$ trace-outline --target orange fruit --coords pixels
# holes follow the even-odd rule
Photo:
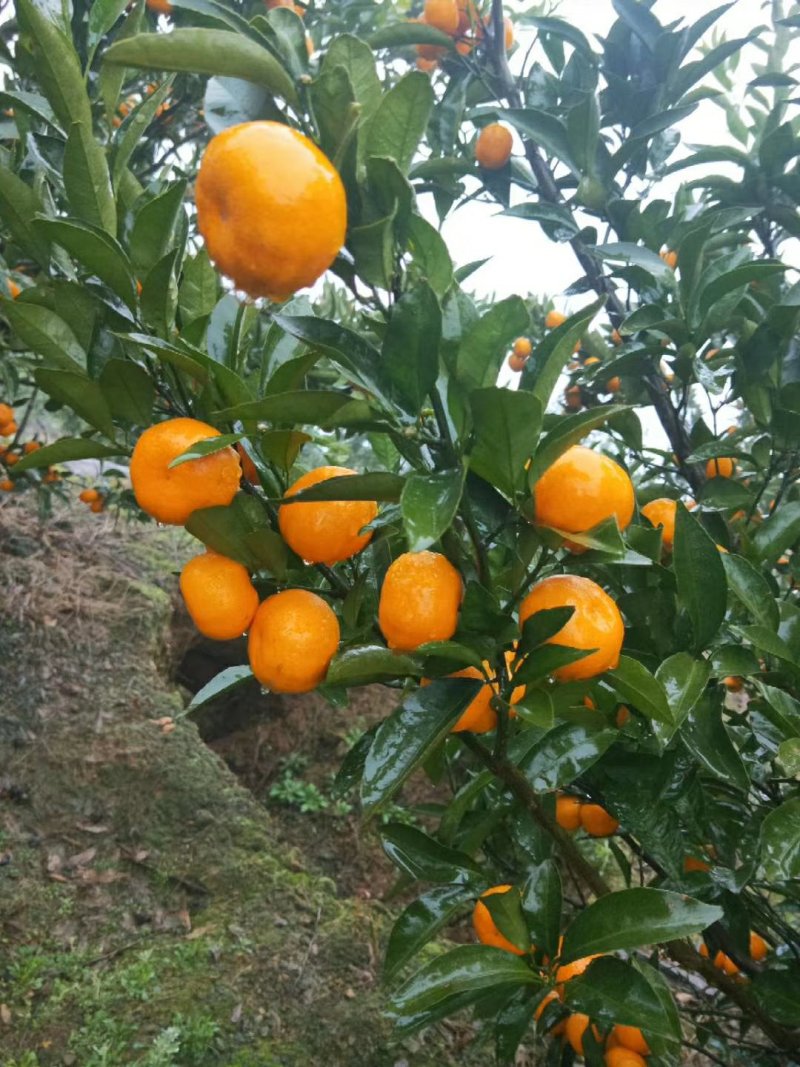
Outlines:
[[[532,349],[531,341],[525,337],[519,337],[514,341],[512,350],[514,354],[523,358],[526,359],[531,355]]]
[[[20,286],[16,282],[11,279],[7,279],[7,286],[12,299],[16,299],[20,294],[22,290]]]
[[[587,367],[600,363],[600,358],[592,356],[586,359],[583,365]]]
[[[565,830],[571,832],[577,830],[581,824],[581,802],[577,797],[561,794],[556,799],[556,809],[555,814],[556,822]]]
[[[715,348],[710,348],[706,353],[704,357],[705,361],[709,361],[719,354],[719,349]]]
[[[668,250],[660,252],[660,256],[665,263],[673,270],[676,268],[678,261],[678,256],[677,252],[671,250]]]
[[[13,491],[14,487],[14,482],[7,478],[0,481],[0,491],[7,492]]]
[[[436,61],[438,66],[438,60],[447,53],[447,49],[441,46],[425,44],[419,44],[415,46],[418,58],[431,62]]]
[[[514,352],[512,352],[508,358],[508,365],[510,370],[517,372],[521,372],[524,368],[527,362],[527,357],[521,356]]]
[[[662,527],[662,544],[665,549],[671,549],[674,542],[676,507],[676,501],[668,498],[658,498],[650,502],[641,508],[641,512],[655,528]]]
[[[612,1031],[612,1035],[617,1045],[623,1048],[637,1053],[643,1056],[647,1056],[651,1054],[651,1050],[641,1030],[637,1027],[617,1024]]]
[[[584,1052],[583,1047],[583,1037],[586,1030],[590,1024],[590,1020],[588,1015],[581,1013],[572,1013],[566,1021],[565,1034],[568,1042],[576,1054],[583,1056]],[[600,1041],[600,1034],[596,1026],[592,1025],[592,1031],[597,1041]]]
[[[218,436],[220,432],[210,425],[191,418],[176,418],[153,425],[143,432],[133,450],[130,467],[131,482],[137,502],[144,511],[163,524],[183,525],[194,510],[202,508],[230,504],[238,489],[241,473],[238,455],[230,446],[207,456],[191,460],[172,468],[168,467],[170,462],[199,441]]]
[[[763,961],[769,953],[769,947],[766,941],[758,934],[751,930],[749,942],[749,953],[752,959],[757,962]]]
[[[519,948],[507,939],[496,926],[489,910],[479,898],[475,905],[472,918],[473,926],[477,937],[482,944],[500,948],[519,956],[525,955],[525,951]],[[496,894],[509,892],[513,887],[508,884],[502,884],[488,889],[480,896],[485,897]]]
[[[565,322],[567,317],[563,314],[555,310],[550,310],[545,317],[545,327],[548,329],[554,329],[561,325]]]
[[[728,478],[732,476],[735,468],[735,460],[729,457],[718,457],[707,462],[705,472],[707,478],[721,477]]]
[[[426,73],[433,73],[439,66],[437,59],[426,59],[420,55],[416,61],[416,68]]]
[[[16,422],[13,418],[10,420],[0,424],[0,436],[8,437],[13,436],[17,433],[18,427]]]
[[[497,713],[491,705],[491,699],[501,691],[496,682],[490,683],[486,682],[452,728],[452,732],[462,732],[485,733],[495,729],[497,722]],[[485,675],[475,667],[468,667],[449,676],[479,679],[485,679]],[[526,686],[518,686],[513,689],[510,702],[513,704],[524,698]],[[509,669],[515,655],[511,652],[505,652],[506,665]],[[494,678],[488,661],[484,661],[484,669]]]
[[[520,628],[534,612],[562,606],[573,606],[576,610],[561,630],[548,639],[548,643],[580,649],[594,650],[584,658],[563,666],[553,672],[553,677],[560,682],[591,678],[617,666],[624,636],[624,624],[617,605],[599,585],[586,577],[571,575],[556,575],[537,582],[520,605]]]
[[[621,705],[618,709],[616,714],[615,721],[617,728],[623,728],[630,718],[630,710],[625,705]]]
[[[60,475],[57,470],[51,467],[47,471],[43,478],[43,482],[46,484],[51,484],[60,481]]]
[[[580,386],[574,385],[565,390],[565,405],[568,410],[577,411],[582,407],[582,396]]]
[[[612,330],[611,337],[611,342],[616,346],[622,345],[623,341],[622,337],[619,331],[616,328]]]
[[[606,519],[614,517],[622,531],[630,522],[634,511],[635,501],[633,485],[626,471],[607,456],[580,445],[575,445],[565,451],[541,476],[534,487],[535,523],[574,533],[586,532]]]
[[[292,550],[308,562],[331,564],[350,558],[362,550],[372,538],[372,531],[359,532],[376,518],[378,510],[376,501],[340,500],[285,504],[280,505],[278,516],[281,535]],[[356,474],[352,469],[335,466],[322,466],[302,475],[287,491],[285,496],[292,496],[305,489],[332,478]]]
[[[744,679],[736,676],[726,676],[723,680],[724,685],[727,690],[733,692],[738,692],[742,690],[744,686]]]
[[[27,455],[39,450],[41,448],[41,444],[36,441],[29,441],[24,444],[22,449],[23,453]]]
[[[6,465],[10,467],[15,465],[19,462],[20,458],[19,454],[7,450],[4,457]]]
[[[558,992],[553,988],[544,996],[537,1006],[534,1012],[534,1019],[537,1023],[548,1005],[555,1000],[559,1000]],[[551,1028],[550,1033],[555,1036],[561,1034],[565,1029],[565,1021],[561,1021]]]
[[[555,979],[557,983],[562,984],[583,973],[589,966],[592,962],[602,954],[598,953],[583,957],[566,964],[559,966],[556,971]]]
[[[513,140],[511,133],[506,127],[498,123],[492,123],[483,127],[479,132],[475,146],[475,157],[480,166],[490,170],[498,170],[505,166],[511,155]]]
[[[240,444],[235,445],[240,460],[242,475],[246,481],[255,486],[261,485],[257,469],[253,461]]]
[[[585,804],[581,806],[580,815],[581,824],[586,832],[592,837],[605,837],[613,835],[619,826],[619,822],[615,819],[601,806],[597,804]]]
[[[277,301],[285,300],[298,289],[312,284],[327,270],[344,243],[347,219],[346,192],[336,169],[316,145],[300,132],[275,121],[256,121],[235,125],[216,135],[205,150],[196,182],[197,222],[210,256],[220,271],[251,296],[266,296]]]
[[[0,403],[0,426],[14,420],[14,412],[11,406],[5,403]]]
[[[694,872],[701,872],[706,873],[711,869],[709,864],[702,860],[692,856],[685,856],[683,864],[683,869],[685,873]]]
[[[79,493],[79,500],[87,504],[93,503],[100,499],[100,494],[96,488],[88,488]]]
[[[259,605],[259,597],[251,582],[247,569],[239,563],[212,551],[207,551],[190,560],[183,568],[180,578],[180,588],[188,611],[198,630],[207,637],[217,640],[231,640],[241,636],[248,628]]]
[[[638,1052],[624,1047],[620,1045],[616,1045],[606,1051],[604,1056],[606,1067],[646,1067],[646,1060]]]
[[[275,692],[298,693],[311,691],[323,681],[339,643],[340,627],[335,613],[321,597],[306,590],[290,589],[271,596],[259,605],[250,625],[248,644],[249,663],[258,682]]]
[[[381,590],[379,604],[379,626],[390,648],[405,651],[412,651],[422,644],[432,641],[448,640],[456,630],[463,589],[460,574],[444,555],[428,551],[402,554],[388,567]]]
[[[506,16],[503,21],[504,29],[504,42],[505,50],[508,51],[512,48],[515,40],[513,22]]]
[[[459,24],[459,10],[456,0],[425,0],[423,11],[423,18],[425,23],[438,29],[447,34],[453,35],[457,32]]]
[[[170,14],[173,10],[173,5],[167,0],[146,0],[146,5],[149,10],[159,14]]]
[[[98,514],[104,510],[105,506],[105,501],[101,498],[94,501],[90,504],[90,509],[93,513]]]

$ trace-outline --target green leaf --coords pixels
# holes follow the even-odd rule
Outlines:
[[[554,156],[571,170],[576,177],[581,177],[581,169],[572,152],[566,128],[558,118],[543,110],[531,107],[532,108],[504,108],[502,117],[516,128],[523,137],[530,138],[550,156]]]
[[[416,417],[424,404],[425,399],[435,386],[439,371],[439,346],[441,335],[441,311],[435,293],[427,284],[422,283],[406,291],[393,307],[384,339],[382,357],[392,389],[406,412]]]
[[[556,17],[527,15],[525,22],[534,26],[543,33],[556,36],[568,42],[590,62],[595,63],[597,59],[596,55],[592,50],[589,41],[581,31],[566,20]]]
[[[547,860],[531,867],[522,890],[522,907],[527,921],[530,938],[534,944],[552,958],[556,955],[560,930],[562,906],[562,885],[558,868],[553,860]]]
[[[81,459],[99,459],[126,455],[125,449],[118,446],[108,446],[93,440],[82,438],[63,438],[22,457],[15,467],[15,472],[21,473],[28,470],[44,468],[53,465]]]
[[[662,260],[658,254],[643,246],[628,242],[614,242],[596,246],[596,252],[602,259],[614,262],[620,261],[626,266],[637,267],[646,272],[658,281],[666,282],[673,277],[673,270]]]
[[[796,961],[790,961],[787,969],[774,969],[754,975],[752,982],[752,990],[755,997],[765,1012],[777,1022],[790,1027],[800,1027],[800,969]]]
[[[515,674],[515,679],[519,685],[528,685],[550,676],[560,668],[584,658],[597,650],[591,649],[577,649],[557,644],[549,644],[536,649],[526,656],[524,661]]]
[[[757,625],[734,627],[734,630],[761,651],[767,654],[783,660],[787,663],[797,665],[797,658],[794,654],[792,649],[784,639],[769,628]]]
[[[695,306],[700,319],[704,318],[713,308],[716,303],[729,293],[740,288],[744,289],[751,281],[766,279],[787,269],[786,265],[779,263],[772,263],[760,261],[743,264],[718,276],[697,291]]]
[[[91,109],[79,60],[72,43],[60,29],[33,0],[18,0],[16,7],[22,28],[29,34],[33,44],[33,56],[40,87],[66,130],[74,123],[82,123],[86,130],[92,130]]]
[[[119,187],[128,164],[146,129],[155,116],[158,110],[172,91],[174,79],[170,77],[142,101],[125,120],[119,132],[113,158],[112,175],[112,183],[115,189]]]
[[[94,274],[104,282],[133,310],[136,303],[134,276],[127,255],[115,239],[105,232],[87,224],[65,219],[47,219],[39,217],[35,221],[35,228],[48,240],[60,245],[84,267],[90,274]]]
[[[481,875],[481,867],[466,853],[448,847],[414,827],[400,823],[390,823],[381,830],[381,842],[385,853],[396,866],[415,880],[438,883],[451,883],[471,880]]]
[[[65,191],[73,214],[79,219],[103,230],[114,236],[117,228],[117,212],[105,153],[100,144],[95,138],[91,127],[75,122],[70,129],[65,148],[63,166],[63,176]]]
[[[741,603],[761,625],[776,632],[779,622],[779,611],[770,586],[761,573],[743,557],[731,553],[721,555],[729,588]]]
[[[387,157],[395,161],[403,174],[407,174],[421,139],[425,131],[434,101],[434,95],[430,80],[424,73],[415,71],[405,75],[383,96],[368,128],[365,151],[368,156]]]
[[[572,156],[576,161],[582,174],[590,178],[595,168],[600,120],[599,110],[594,90],[584,93],[582,99],[567,112],[567,136]]]
[[[112,415],[99,384],[80,372],[39,367],[35,370],[34,377],[37,384],[46,394],[54,400],[69,407],[90,425],[98,429],[110,439],[114,440],[114,429]]]
[[[366,645],[348,649],[336,655],[330,665],[325,681],[331,685],[353,687],[419,675],[419,670],[412,659],[405,655],[394,652],[381,645]]]
[[[259,400],[251,401],[217,411],[214,416],[215,421],[266,421],[276,425],[294,426],[299,425],[315,425],[323,427],[336,422],[336,416],[354,402],[349,394],[320,390],[298,391],[270,394]]]
[[[536,221],[542,224],[547,234],[557,241],[565,241],[570,240],[580,232],[580,227],[567,207],[558,204],[554,205],[543,202],[525,202],[505,209],[502,214],[506,216]]]
[[[561,723],[538,740],[518,762],[519,768],[536,792],[547,792],[571,783],[593,765],[616,740],[618,735],[616,729],[606,728],[599,715],[597,728],[578,723]]]
[[[50,255],[48,242],[31,224],[34,217],[43,208],[39,197],[27,184],[8,168],[0,165],[0,215],[8,228],[15,242],[42,266],[46,268],[49,262]]]
[[[0,103],[3,107],[17,109],[30,115],[40,121],[50,126],[63,136],[63,132],[52,109],[45,98],[38,93],[19,90],[15,91],[6,90],[0,92]]]
[[[593,954],[635,949],[647,945],[655,945],[696,934],[721,918],[723,913],[721,908],[707,904],[685,895],[652,888],[632,888],[611,893],[599,899],[577,914],[565,933],[561,959],[564,963]]]
[[[539,610],[525,620],[522,629],[522,637],[517,650],[517,656],[523,656],[530,650],[544,643],[557,634],[574,615],[575,609],[572,605]]]
[[[299,106],[297,94],[291,78],[270,52],[251,39],[239,33],[219,29],[179,28],[168,34],[146,33],[115,42],[104,54],[104,63],[161,71],[174,71],[237,78],[262,86],[295,108]]]
[[[204,248],[194,256],[189,258],[184,262],[183,271],[179,292],[178,304],[182,323],[185,325],[197,319],[210,315],[216,305],[218,297],[218,277]]]
[[[531,469],[531,479],[534,483],[566,450],[579,442],[590,432],[616,416],[631,411],[629,407],[618,405],[601,405],[585,411],[561,417],[553,428],[540,441],[535,453]]]
[[[721,705],[706,699],[699,703],[682,726],[680,734],[687,747],[701,766],[720,779],[744,791],[750,788],[749,776],[739,753],[723,721]]]
[[[88,25],[89,35],[93,41],[97,41],[101,38],[112,28],[128,5],[127,0],[95,0],[89,10]]]
[[[45,307],[27,302],[0,297],[0,308],[14,331],[25,345],[43,357],[45,363],[66,370],[82,371],[86,364],[86,354],[70,328],[56,313]]]
[[[266,514],[260,501],[243,493],[238,493],[230,505],[199,509],[192,513],[185,525],[188,532],[213,550],[241,563],[251,571],[266,569],[280,579],[286,574],[287,548],[281,537],[267,523]]]
[[[474,441],[469,461],[470,469],[510,498],[524,487],[526,477],[525,463],[535,451],[543,415],[541,400],[524,390],[512,390],[491,386],[473,391],[470,397],[474,428]]]
[[[287,333],[324,353],[347,373],[358,384],[377,396],[382,396],[386,388],[385,369],[382,365],[380,353],[358,333],[333,321],[309,316],[297,316],[275,315],[274,322]]]
[[[800,537],[800,501],[783,502],[774,512],[758,529],[753,538],[753,546],[762,560],[772,563]]]
[[[402,476],[380,471],[357,475],[340,475],[315,484],[289,497],[284,498],[284,502],[361,500],[372,500],[394,502],[400,499],[405,480]]]
[[[168,469],[174,468],[187,462],[214,454],[239,442],[244,435],[239,433],[233,434],[221,434],[198,441],[170,461]]]
[[[481,688],[481,681],[468,679],[437,679],[427,686],[411,693],[379,727],[366,760],[361,789],[361,799],[365,815],[369,816],[390,799],[414,770],[425,761],[449,733],[454,724]]]
[[[656,992],[641,973],[629,963],[613,957],[602,957],[592,962],[588,969],[565,984],[565,999],[571,1010],[586,1013],[604,1029],[614,1025],[635,1026],[642,1030],[650,1044],[655,1036],[663,1042],[675,1042],[681,1039],[680,1023],[676,1028],[676,1012],[668,1013]]]
[[[415,266],[439,298],[443,297],[451,287],[453,280],[453,265],[447,245],[438,230],[420,215],[411,214],[409,221],[409,247],[412,254]]]
[[[185,712],[190,713],[199,707],[220,696],[228,693],[253,679],[253,673],[249,665],[239,665],[226,668],[218,674],[195,694]]]
[[[680,601],[687,611],[692,624],[695,646],[699,650],[705,648],[717,633],[724,619],[727,605],[727,585],[721,555],[714,542],[696,518],[679,502],[677,507],[673,553],[673,562]]]
[[[612,5],[621,20],[641,41],[651,53],[655,52],[663,31],[658,20],[646,6],[639,3],[635,0],[612,0]]]
[[[407,906],[395,922],[389,937],[384,964],[385,975],[389,979],[394,978],[405,964],[417,954],[466,904],[474,899],[475,891],[471,885],[436,886]]]
[[[675,99],[680,99],[694,84],[721,64],[729,57],[733,55],[752,39],[753,34],[746,37],[727,40],[712,48],[699,60],[685,65],[678,72],[673,82],[672,93]],[[760,31],[756,29],[752,32],[757,35]]]
[[[525,961],[501,949],[480,945],[463,945],[434,959],[404,984],[392,998],[392,1014],[399,1032],[409,1033],[422,1028],[452,1012],[475,1002],[488,992],[496,992],[505,986],[511,992],[515,987],[541,984],[542,980]]]
[[[543,341],[538,345],[535,357],[533,382],[531,388],[546,410],[559,378],[566,363],[571,359],[575,345],[583,337],[596,314],[606,302],[601,298],[570,317],[558,327],[548,332]]]
[[[323,61],[323,70],[334,69],[338,66],[346,70],[356,98],[362,109],[362,125],[366,124],[379,105],[382,98],[382,90],[376,67],[375,58],[369,46],[357,37],[347,34],[343,34],[333,38],[327,48]]]
[[[530,317],[527,307],[520,297],[512,296],[496,303],[469,328],[462,339],[456,363],[457,376],[469,390],[494,384],[507,350],[514,339],[528,330],[530,326]]]
[[[766,878],[771,881],[788,881],[800,877],[800,797],[794,797],[785,801],[777,808],[768,814],[761,825],[761,868]]]
[[[450,51],[454,50],[455,46],[452,37],[432,26],[416,21],[405,20],[392,23],[382,27],[368,37],[368,43],[374,49],[411,46],[418,44],[427,44],[436,45]]]
[[[504,937],[524,953],[530,951],[531,944],[526,922],[522,912],[520,892],[514,887],[501,893],[496,893],[484,896],[482,902],[488,911],[496,927]]]
[[[670,726],[673,724],[673,717],[664,687],[661,682],[648,671],[639,661],[627,656],[621,656],[618,666],[613,670],[606,672],[604,678],[625,701],[630,703],[645,716]]]
[[[175,245],[178,234],[179,224],[185,222],[183,202],[186,185],[185,181],[178,181],[168,186],[165,191],[147,201],[137,212],[132,229],[129,244],[131,257],[135,271],[143,276],[168,254]]]
[[[678,652],[671,656],[660,664],[656,671],[655,678],[666,694],[671,721],[663,725],[659,723],[656,733],[662,740],[668,741],[690,713],[704,693],[710,674],[710,666],[707,660],[694,658],[688,652]]]
[[[404,527],[410,552],[418,552],[435,543],[449,528],[457,512],[464,485],[464,470],[447,470],[428,474],[415,472],[409,475],[401,494],[400,501]]]
[[[155,388],[152,378],[140,365],[129,360],[110,358],[104,366],[99,381],[103,394],[114,417],[138,426],[146,426],[150,425],[155,398]]]

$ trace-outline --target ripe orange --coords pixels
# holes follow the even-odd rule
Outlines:
[[[604,1056],[606,1067],[646,1067],[646,1060],[637,1052],[626,1048],[620,1045],[616,1045],[606,1051]]]
[[[726,676],[723,680],[724,685],[727,690],[733,692],[738,692],[742,690],[744,686],[744,679],[737,676]]]
[[[677,506],[676,501],[668,498],[658,498],[650,502],[641,508],[641,513],[648,519],[652,526],[662,528],[662,544],[665,549],[671,549],[674,543],[675,519]]]
[[[60,481],[60,474],[55,468],[49,467],[42,480],[46,484],[51,484]]]
[[[660,252],[660,256],[665,263],[673,270],[676,268],[678,261],[678,255],[676,251],[671,250],[668,250]]]
[[[581,806],[580,815],[581,824],[586,832],[592,837],[605,837],[613,835],[619,826],[619,822],[615,819],[601,806],[597,804],[585,804]]]
[[[0,424],[0,436],[8,437],[13,436],[17,433],[18,427],[16,422],[13,418],[10,420]]]
[[[12,299],[17,299],[21,292],[21,288],[15,281],[11,279],[7,279],[7,286]]]
[[[345,190],[336,168],[305,135],[279,122],[255,121],[232,126],[215,136],[205,150],[196,182],[197,223],[211,257],[220,271],[251,296],[267,296],[276,301],[285,300],[298,289],[313,284],[332,263],[344,242],[347,214]]]
[[[556,971],[555,979],[557,983],[562,984],[583,973],[589,966],[592,962],[602,954],[598,953],[583,957],[566,964],[559,966]]]
[[[143,432],[133,450],[130,467],[131,482],[137,502],[142,509],[161,523],[183,525],[194,510],[213,506],[230,504],[238,489],[241,473],[239,458],[234,449],[227,447],[208,456],[188,461],[171,469],[168,464],[192,445],[199,441],[220,435],[213,426],[190,418],[176,418],[153,425]]]
[[[731,977],[735,976],[739,973],[739,969],[730,957],[720,950],[716,954],[713,961],[715,967]],[[701,956],[705,958],[709,958],[710,954],[708,947],[705,943],[702,943],[699,950]]]
[[[565,451],[544,473],[534,485],[535,523],[574,533],[586,532],[601,522],[613,516],[621,529],[625,530],[633,515],[635,502],[633,485],[626,471],[607,456],[580,445],[575,445]]]
[[[430,62],[436,61],[438,66],[438,60],[447,53],[447,49],[441,46],[425,44],[419,44],[414,47],[416,47],[417,56],[422,59],[426,60]]]
[[[519,355],[515,352],[512,352],[508,358],[508,365],[510,370],[517,372],[521,372],[524,368],[527,362],[527,357]]]
[[[0,481],[0,491],[7,492],[13,491],[14,487],[14,482],[10,479],[6,478]]]
[[[491,705],[492,698],[500,692],[500,687],[495,683],[486,682],[452,728],[452,732],[486,733],[496,728],[497,722],[497,713]],[[485,675],[476,668],[469,667],[454,673],[450,677],[462,677],[478,679],[484,679]],[[523,698],[526,690],[526,686],[518,686],[513,689],[510,701],[513,705]],[[508,668],[513,660],[513,652],[506,652],[505,657]],[[484,661],[484,669],[494,678],[488,661]]]
[[[417,70],[418,69],[426,73],[433,73],[439,66],[437,59],[427,59],[421,56],[419,56],[416,61]]]
[[[183,568],[180,578],[180,588],[188,611],[198,630],[207,637],[217,640],[231,640],[241,636],[248,628],[259,605],[259,598],[244,565],[212,551],[208,551],[191,559]]]
[[[577,830],[581,824],[581,802],[577,797],[561,794],[556,799],[556,810],[555,814],[556,822],[565,830],[571,832]]]
[[[146,5],[148,9],[159,14],[170,14],[173,10],[173,5],[167,0],[146,0]]]
[[[618,1025],[613,1026],[612,1035],[618,1046],[637,1053],[643,1056],[647,1056],[651,1054],[651,1050],[641,1030],[636,1026]]]
[[[513,353],[516,355],[526,359],[531,355],[532,349],[531,341],[525,337],[518,337],[513,344]]]
[[[534,612],[562,606],[573,606],[576,610],[566,624],[546,642],[574,648],[594,650],[588,656],[559,668],[552,673],[557,681],[570,681],[590,678],[614,668],[618,662],[624,636],[624,624],[617,605],[599,585],[587,578],[573,575],[555,575],[538,582],[523,600],[520,609],[520,627]]]
[[[719,457],[708,461],[705,469],[706,477],[710,479],[716,477],[728,478],[732,476],[735,468],[735,460],[729,457]]]
[[[584,367],[588,367],[600,363],[600,358],[593,356],[588,358],[584,362]]]
[[[719,354],[719,349],[715,348],[710,348],[706,353],[704,357],[705,361],[709,361]]]
[[[235,445],[240,460],[242,475],[246,481],[255,486],[261,485],[257,469],[253,461],[240,444]]]
[[[617,711],[615,719],[615,723],[618,729],[623,728],[630,718],[630,711],[628,707],[624,705],[620,705]]]
[[[769,953],[769,947],[766,941],[758,934],[751,930],[749,942],[749,952],[752,959],[757,962],[763,961]]]
[[[482,944],[500,948],[519,956],[525,955],[525,951],[519,948],[507,939],[496,926],[488,909],[479,898],[475,905],[472,918],[473,926],[477,937]],[[488,889],[480,896],[484,897],[510,891],[513,887],[508,884],[503,884]]]
[[[612,330],[611,337],[611,342],[616,346],[622,345],[623,341],[622,337],[619,331],[616,328]]]
[[[322,598],[306,590],[290,589],[273,595],[260,604],[250,625],[248,648],[249,661],[254,674],[261,684],[276,692],[299,693],[310,691],[323,681],[339,643],[340,629],[336,614]]]
[[[308,562],[331,564],[350,558],[362,550],[372,538],[372,531],[361,533],[362,528],[375,520],[378,510],[376,501],[350,501],[342,500],[284,504],[280,506],[278,516],[281,535],[294,552]],[[292,496],[305,489],[332,478],[356,474],[352,469],[335,466],[322,466],[302,475],[287,491],[285,496]]]
[[[565,405],[569,411],[578,411],[582,406],[582,395],[580,386],[575,385],[568,387],[565,393]]]
[[[102,497],[97,500],[93,501],[90,505],[90,509],[93,513],[98,514],[102,513],[105,507],[105,502]]]
[[[455,633],[463,590],[462,580],[458,572],[444,555],[428,551],[406,553],[398,557],[387,570],[381,591],[379,603],[379,626],[390,648],[411,652],[421,644],[432,641],[447,640]]]
[[[425,0],[423,12],[424,22],[448,34],[453,35],[457,32],[459,24],[459,11],[456,0]]]
[[[505,166],[511,155],[513,140],[511,133],[506,127],[498,123],[492,123],[483,127],[479,132],[475,147],[475,157],[479,165],[489,170],[498,170]]]
[[[505,50],[508,51],[512,48],[515,40],[513,22],[507,17],[503,19],[504,29],[504,42]]]
[[[558,992],[553,988],[542,998],[534,1012],[534,1019],[537,1023],[548,1005],[555,1000],[559,1000]],[[552,1027],[550,1032],[553,1036],[557,1036],[564,1032],[566,1023],[563,1020]]]
[[[583,1045],[583,1036],[590,1023],[589,1015],[581,1013],[574,1013],[569,1016],[566,1022],[565,1032],[567,1040],[574,1052],[578,1055],[583,1056],[584,1052]],[[592,1030],[597,1041],[600,1041],[600,1034],[596,1026],[593,1025]]]
[[[100,494],[96,488],[88,488],[79,493],[79,500],[86,504],[90,504],[100,499]]]
[[[685,856],[683,864],[683,869],[685,873],[694,872],[701,872],[706,873],[711,869],[708,863],[693,856]]]
[[[554,329],[561,325],[565,322],[567,317],[563,314],[555,310],[550,310],[545,317],[545,327],[548,329]]]
[[[6,465],[10,467],[15,465],[19,462],[20,458],[19,454],[7,450],[4,457]]]
[[[24,444],[22,449],[23,453],[27,455],[39,450],[42,447],[40,443],[36,441],[29,441]]]
[[[0,403],[0,425],[8,423],[14,420],[14,412],[11,406],[6,403]]]

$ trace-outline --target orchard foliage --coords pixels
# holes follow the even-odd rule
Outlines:
[[[796,589],[800,535],[800,287],[781,251],[800,234],[797,83],[784,58],[800,17],[774,0],[745,39],[723,36],[726,3],[697,21],[662,24],[648,0],[609,0],[617,19],[603,40],[535,7],[518,17],[510,70],[500,3],[477,3],[469,47],[419,20],[421,4],[342,0],[266,10],[260,0],[176,0],[168,17],[120,0],[59,5],[18,0],[15,19],[2,25],[4,60],[12,71],[2,95],[0,182],[4,281],[0,399],[14,406],[17,426],[0,463],[12,492],[62,493],[45,471],[81,457],[124,464],[142,430],[165,417],[193,416],[222,432],[186,453],[185,462],[236,442],[255,467],[230,506],[194,511],[186,527],[195,538],[247,567],[262,598],[287,587],[313,590],[335,608],[343,638],[320,692],[338,704],[352,687],[378,682],[396,689],[397,710],[359,741],[341,766],[338,788],[359,793],[365,818],[382,810],[415,772],[452,787],[452,799],[423,829],[393,822],[382,829],[385,851],[420,896],[398,918],[386,950],[396,1025],[409,1032],[469,1006],[504,1064],[538,1032],[554,1064],[572,1053],[547,1032],[570,1010],[589,1014],[602,1036],[585,1033],[586,1062],[602,1063],[602,1037],[615,1023],[641,1027],[657,1065],[680,1063],[682,1040],[729,1060],[744,1039],[751,1062],[773,1063],[797,1048],[800,1022],[800,617]],[[254,118],[287,122],[314,139],[339,170],[348,194],[348,237],[325,286],[279,305],[242,299],[215,272],[196,230],[191,186],[210,135]],[[487,303],[468,293],[474,264],[455,264],[435,223],[476,197],[517,220],[520,255],[547,257],[547,240],[573,247],[575,314],[546,331],[545,304],[519,295]],[[655,498],[678,500],[672,552],[640,510],[622,532],[613,519],[563,541],[563,531],[535,525],[532,494],[542,473],[579,441],[616,459],[633,477],[639,509]],[[551,672],[577,654],[549,643],[570,612],[536,612],[520,631],[517,608],[536,580],[563,572],[593,578],[616,600],[627,626],[620,665],[588,680],[554,684]],[[461,573],[465,593],[454,638],[401,653],[388,650],[375,621],[383,574],[401,552],[441,551]],[[305,565],[281,538],[276,513],[288,487],[309,467],[343,462],[363,473],[312,485],[302,500],[377,500],[370,545],[345,563]],[[484,900],[495,924],[521,955],[476,943],[441,952],[425,947],[491,885],[513,886]],[[49,409],[71,412],[76,432],[11,462],[30,406],[44,395]],[[450,733],[480,684],[452,673],[485,665],[500,681],[492,734]],[[621,826],[605,845],[555,822],[557,791],[603,806]],[[517,149],[503,168],[483,171],[473,157],[478,129],[496,121],[515,131]],[[725,145],[682,145],[680,124],[701,105],[723,111],[731,137]],[[496,385],[504,359],[518,336],[534,341],[516,389]],[[600,957],[552,997],[558,966],[598,953]],[[200,701],[249,678],[245,665],[222,673]],[[417,47],[440,49],[434,71],[414,70]],[[131,491],[114,482],[113,502],[136,515]],[[750,955],[751,929],[769,943],[764,961]],[[732,477],[716,476],[718,458],[734,459]],[[670,446],[651,445],[656,418]]]

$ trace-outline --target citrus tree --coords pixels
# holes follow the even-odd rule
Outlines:
[[[82,490],[84,502],[187,527],[200,552],[183,570],[180,587],[199,630],[216,639],[248,635],[249,662],[221,673],[195,704],[255,677],[274,692],[318,691],[339,705],[352,687],[380,683],[396,690],[397,710],[360,739],[342,764],[337,788],[358,793],[365,819],[397,800],[409,775],[424,773],[453,794],[426,829],[392,822],[381,829],[385,851],[419,895],[399,916],[385,950],[390,1009],[405,1032],[471,1007],[504,1063],[538,1034],[553,1064],[577,1055],[614,1067],[679,1063],[686,1044],[719,1061],[785,1062],[797,1050],[800,1021],[800,623],[795,584],[800,526],[800,364],[796,339],[800,292],[782,246],[800,234],[796,82],[785,58],[800,17],[775,0],[746,39],[728,39],[715,28],[727,4],[694,22],[661,25],[648,0],[612,0],[616,21],[599,41],[554,14],[532,10],[512,21],[497,0],[277,2],[75,0],[71,7],[21,0],[6,24],[0,188],[4,268],[0,491],[36,493],[44,506],[74,490],[64,462],[101,459],[111,471]],[[570,317],[529,296],[484,302],[468,293],[473,264],[455,264],[436,224],[474,197],[517,219],[521,256],[546,256],[547,240],[571,246],[577,263]],[[681,147],[681,124],[701,102],[725,113],[727,144]],[[29,438],[29,415],[41,402],[74,420],[75,433],[49,443]],[[443,951],[435,936],[472,911],[476,941]],[[752,68],[744,86],[732,76],[743,54]],[[496,384],[507,356],[513,384]]]

